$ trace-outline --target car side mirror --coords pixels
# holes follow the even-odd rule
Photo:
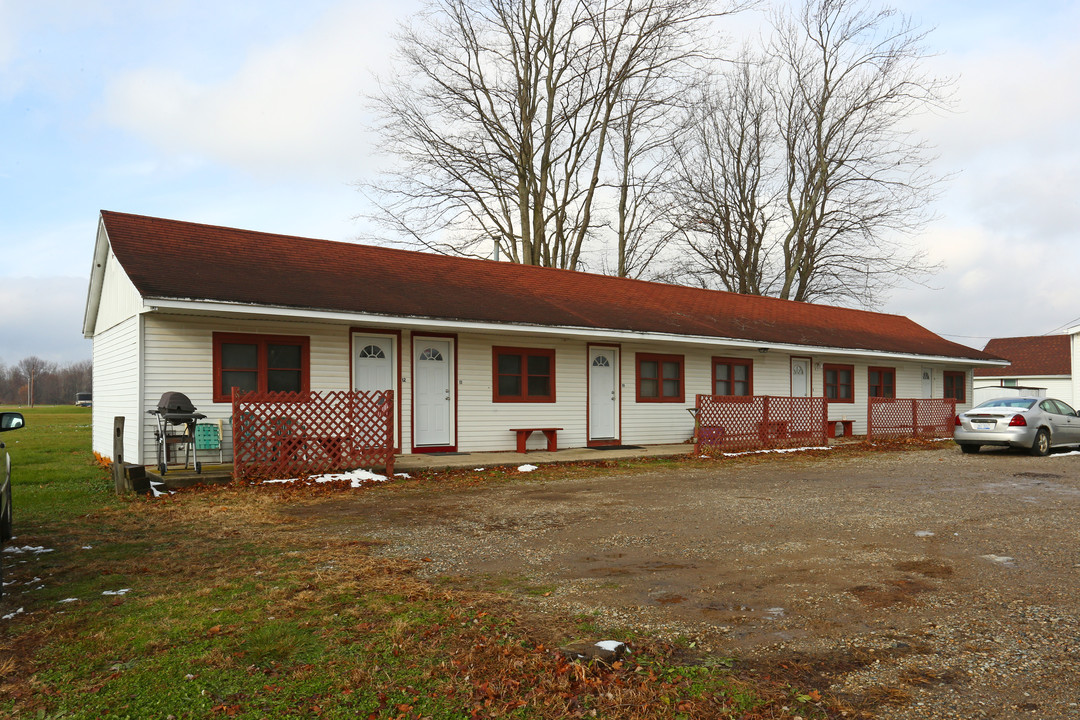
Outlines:
[[[25,421],[21,413],[15,412],[4,412],[0,414],[0,431],[6,431],[18,429],[24,427]]]

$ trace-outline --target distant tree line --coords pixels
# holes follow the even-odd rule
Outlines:
[[[35,356],[29,356],[10,367],[0,363],[0,404],[27,406],[59,404],[74,404],[76,392],[91,392],[92,366],[90,359],[62,365],[47,361]]]

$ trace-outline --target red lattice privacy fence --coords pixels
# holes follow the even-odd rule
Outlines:
[[[869,398],[867,438],[907,436],[916,437],[951,437],[956,409],[956,400],[943,398],[919,399]]]
[[[233,394],[233,416],[234,478],[288,478],[360,468],[384,467],[388,475],[392,474],[394,457],[393,391],[371,392],[330,391],[324,392],[285,393],[281,392]]]
[[[752,450],[817,445],[827,445],[826,428],[826,404],[824,398],[757,396],[744,397],[696,395],[696,453],[740,452]]]

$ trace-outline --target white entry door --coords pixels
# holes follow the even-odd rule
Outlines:
[[[414,339],[414,405],[415,409],[414,426],[414,442],[415,446],[444,447],[454,445],[453,434],[453,399],[452,344],[450,340],[418,337]]]
[[[589,383],[589,440],[617,439],[618,397],[617,375],[618,359],[618,350],[614,348],[592,348],[590,352]]]
[[[359,391],[377,391],[396,390],[396,372],[395,341],[393,337],[379,336],[367,336],[354,334],[352,338],[353,368],[353,389]],[[399,399],[395,394],[395,409]]]
[[[791,397],[810,397],[810,360],[806,358],[791,358]]]
[[[929,367],[924,367],[921,369],[922,381],[922,398],[932,398],[933,378],[933,370]]]

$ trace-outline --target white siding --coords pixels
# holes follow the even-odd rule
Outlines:
[[[110,250],[107,256],[102,282],[101,295],[94,326],[95,336],[134,316],[138,313],[142,303],[140,295]]]
[[[687,409],[695,407],[695,394],[706,393],[711,383],[711,354],[708,349],[690,346],[674,347],[658,344],[627,343],[622,346],[621,363],[622,438],[623,444],[663,444],[687,442],[693,436],[694,420]],[[683,357],[684,399],[683,403],[657,402],[637,402],[637,358],[638,354],[678,355]]]
[[[349,389],[349,328],[345,325],[318,324],[255,320],[221,320],[186,316],[146,315],[145,321],[144,391],[141,399],[144,451],[141,462],[148,464],[155,462],[154,417],[145,414],[146,410],[155,408],[162,394],[168,391],[177,391],[186,394],[198,410],[210,419],[228,419],[232,413],[231,403],[213,403],[212,336],[214,332],[248,333],[305,336],[310,337],[310,388],[317,391]],[[227,459],[231,453],[231,427],[226,423],[224,450]]]
[[[136,315],[94,336],[92,353],[93,371],[92,450],[112,460],[113,448],[113,423],[116,416],[125,416],[124,459],[129,462],[140,463],[139,431],[145,415],[139,399],[139,319]]]
[[[1074,332],[1071,336],[1070,350],[1071,356],[1071,397],[1080,404],[1080,332]]]
[[[461,452],[514,450],[517,438],[509,429],[517,427],[560,427],[559,447],[584,447],[587,443],[587,339],[522,334],[462,333],[453,338],[456,352],[455,444]],[[177,315],[151,314],[143,316],[145,349],[142,396],[127,401],[123,414],[141,418],[143,452],[139,461],[152,464],[155,458],[153,418],[145,414],[167,390],[184,392],[209,419],[228,419],[232,405],[212,402],[212,333],[225,332],[307,336],[310,340],[311,388],[316,391],[350,389],[351,329],[348,325],[264,320],[227,320]],[[715,346],[653,343],[624,343],[619,346],[619,439],[626,444],[684,443],[693,435],[693,419],[686,409],[694,407],[696,394],[712,392],[712,357],[746,358],[752,362],[754,394],[784,396],[790,393],[790,355],[773,351],[761,353],[753,349],[726,350]],[[498,403],[493,401],[492,347],[496,346],[545,348],[555,350],[556,403]],[[823,364],[830,363],[854,365],[854,404],[830,404],[829,418],[853,420],[855,433],[866,433],[867,369],[870,365],[896,368],[897,397],[920,397],[922,363],[866,362],[848,356],[800,354],[811,359],[811,391],[814,396],[823,396]],[[636,402],[636,357],[639,352],[684,357],[684,401],[680,403]],[[403,452],[412,452],[412,400],[413,356],[426,334],[418,330],[401,333],[400,440]],[[934,368],[934,397],[942,397],[942,371],[956,367],[938,364]],[[543,449],[546,441],[541,434],[530,439],[529,449]],[[228,428],[225,434],[225,457],[231,452]],[[127,395],[136,392],[133,378]],[[95,448],[100,433],[95,425]],[[111,412],[106,437],[111,430]],[[132,364],[131,379],[137,375]]]
[[[578,447],[586,445],[586,374],[586,347],[583,341],[577,340],[524,336],[509,338],[500,335],[466,334],[458,337],[457,406],[458,450],[463,451],[515,450],[517,436],[508,430],[520,427],[562,427],[558,436],[559,448]],[[493,403],[493,346],[555,349],[556,403]],[[543,434],[533,434],[528,449],[542,449],[547,446]],[[413,337],[420,338],[423,334],[418,332]],[[405,426],[410,425],[407,413]]]
[[[1045,390],[1044,396],[1059,399],[1069,404],[1074,405],[1073,383],[1071,378],[1060,376],[1009,376],[1009,379],[1015,379],[1019,387],[1040,388]],[[977,393],[979,402],[998,396],[994,389],[1000,386],[1001,379],[994,377],[980,377],[975,379],[975,384],[978,389]],[[1009,394],[1019,394],[1014,392]]]

